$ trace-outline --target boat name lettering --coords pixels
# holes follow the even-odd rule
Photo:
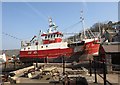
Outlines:
[[[28,52],[28,54],[31,54],[33,52]]]
[[[34,54],[37,54],[37,51],[34,51]]]

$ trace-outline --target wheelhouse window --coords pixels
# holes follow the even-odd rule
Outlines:
[[[50,38],[50,35],[48,35],[48,38]]]
[[[57,38],[59,36],[57,33]]]
[[[55,39],[55,35],[54,33],[54,37]]]
[[[52,34],[51,37],[52,39]]]
[[[45,39],[47,39],[47,36],[45,36]]]

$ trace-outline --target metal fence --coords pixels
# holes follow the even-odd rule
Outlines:
[[[109,69],[107,69],[108,66],[111,67],[112,71],[113,69],[112,73],[114,73],[118,74],[118,83],[114,84],[116,85],[120,85],[120,65],[111,64],[107,64],[106,61],[107,60],[99,61],[98,61],[94,59],[95,60],[91,60],[89,61],[90,63],[90,67],[89,72],[91,77],[92,73],[95,75],[95,83],[98,83],[97,75],[103,79],[103,81],[104,85],[113,85],[113,83],[106,79],[108,78],[106,77],[109,71]],[[99,67],[98,68],[98,66],[99,66]],[[98,69],[99,69],[99,70],[98,71]]]

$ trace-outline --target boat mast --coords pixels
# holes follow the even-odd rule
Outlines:
[[[84,22],[83,11],[81,11],[81,17],[80,17],[82,25],[83,31],[84,29],[83,35],[83,39],[87,38],[86,37],[85,29],[84,26]]]
[[[100,34],[99,37],[101,41],[101,34],[102,36],[101,30],[100,21],[99,23],[99,32]]]
[[[49,26],[48,33],[51,33],[56,31],[58,26],[56,26],[56,25],[53,21],[52,23],[52,18],[50,17],[48,21],[49,21]]]
[[[52,31],[53,22],[52,24],[52,18],[50,17],[48,21],[49,21],[49,26],[48,33],[51,33]]]

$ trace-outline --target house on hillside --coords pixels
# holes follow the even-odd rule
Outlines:
[[[7,61],[5,53],[4,53],[0,55],[0,63],[3,63]]]

